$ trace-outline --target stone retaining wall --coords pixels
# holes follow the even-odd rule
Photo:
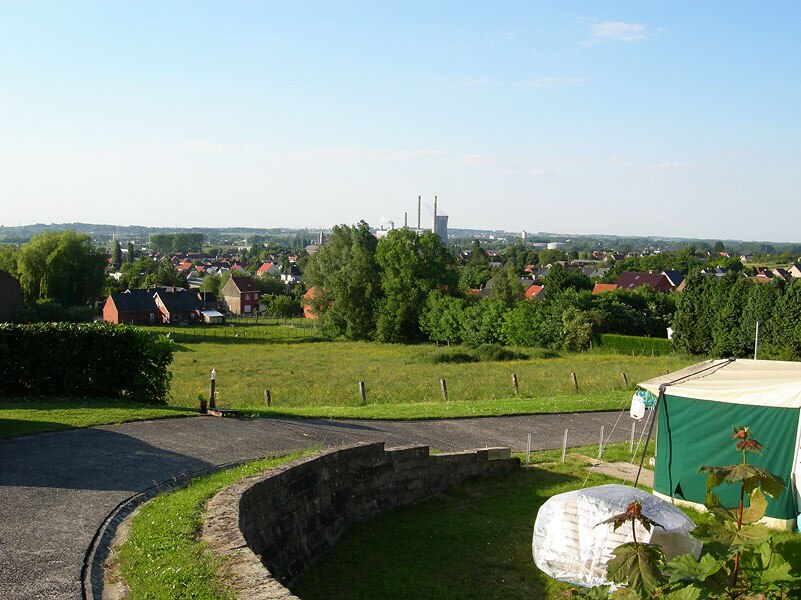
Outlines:
[[[458,453],[429,455],[428,446],[412,446],[385,450],[382,442],[336,449],[292,462],[244,480],[220,492],[209,502],[203,537],[225,560],[224,575],[233,585],[239,597],[261,599],[294,598],[287,588],[308,566],[333,547],[350,524],[377,515],[394,507],[417,501],[469,479],[510,473],[519,467],[519,459],[510,457],[509,448],[490,448]]]

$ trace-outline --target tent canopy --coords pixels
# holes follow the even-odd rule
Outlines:
[[[757,439],[766,446],[766,452],[748,456],[748,462],[779,475],[787,483],[784,491],[777,499],[768,499],[767,516],[783,526],[794,525],[799,512],[796,485],[799,444],[799,417],[801,413],[801,363],[774,361],[724,359],[708,361],[640,383],[639,387],[657,396],[660,386],[667,383],[658,408],[658,430],[654,490],[661,494],[703,505],[706,497],[706,474],[698,471],[701,465],[727,465],[740,461],[732,442],[732,427],[738,425],[749,426]],[[737,506],[739,486],[724,486],[715,489],[725,506]]]
[[[755,406],[791,408],[801,408],[801,363],[795,362],[737,359],[737,360],[722,359],[705,361],[678,371],[654,378],[638,384],[642,388],[658,396],[660,384],[670,384],[665,393],[686,398]]]

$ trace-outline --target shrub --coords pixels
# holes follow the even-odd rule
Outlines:
[[[514,351],[496,344],[482,344],[475,349],[475,353],[479,360],[484,361],[501,361],[522,360],[529,359],[528,355],[523,353]]]
[[[670,340],[659,338],[655,338],[609,334],[600,334],[600,345],[606,351],[617,352],[623,354],[654,355],[666,355],[672,353],[672,344]]]
[[[452,352],[439,352],[432,355],[431,360],[432,364],[451,363],[470,363],[480,361],[477,357],[469,353],[461,351],[454,351]]]
[[[166,403],[169,391],[170,373],[167,369],[172,360],[173,344],[166,338],[152,339],[148,333],[130,326],[105,324],[44,323],[31,325],[0,324],[0,396],[84,396],[98,398],[116,398],[151,403]]]

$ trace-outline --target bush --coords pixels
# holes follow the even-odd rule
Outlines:
[[[151,403],[166,403],[168,395],[171,374],[167,369],[172,360],[173,343],[165,338],[154,339],[147,333],[129,325],[48,323],[29,325],[0,324],[0,396],[61,396],[123,399]]]
[[[432,364],[451,363],[471,363],[480,361],[477,357],[470,353],[459,351],[455,351],[453,352],[439,352],[432,355],[431,360]]]
[[[672,353],[672,344],[670,340],[661,338],[655,338],[609,334],[600,334],[600,345],[603,350],[625,354],[650,355],[666,355]]]
[[[526,354],[514,351],[496,344],[482,344],[475,349],[475,353],[479,360],[484,361],[500,361],[525,360],[530,357]]]

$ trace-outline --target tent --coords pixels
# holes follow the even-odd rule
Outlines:
[[[801,498],[801,431],[799,415],[801,411],[801,363],[760,360],[723,359],[707,361],[640,383],[638,388],[659,399],[657,409],[657,447],[654,490],[655,495],[687,502],[702,507],[706,494],[706,474],[697,472],[701,465],[729,465],[741,461],[731,438],[733,427],[737,425],[748,426],[756,440],[766,447],[761,455],[749,453],[749,463],[763,467],[783,478],[787,487],[778,499],[769,499],[765,522],[770,526],[791,530],[797,525]],[[714,490],[726,506],[735,506],[739,500],[738,487],[724,484]]]

